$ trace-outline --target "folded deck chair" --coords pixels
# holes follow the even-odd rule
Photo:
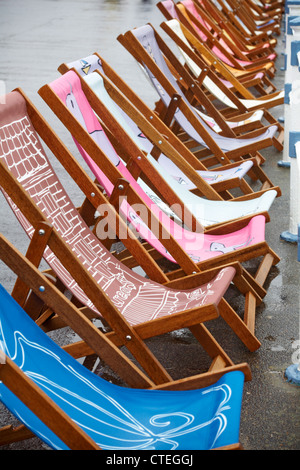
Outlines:
[[[276,89],[269,80],[261,72],[254,76],[257,80],[250,79],[249,86],[246,81],[248,74],[247,72],[243,80],[240,72],[223,64],[213,52],[203,44],[196,30],[185,13],[184,7],[180,8],[179,4],[174,4],[172,0],[164,0],[157,5],[167,20],[176,19],[180,22],[181,28],[184,32],[186,38],[192,46],[195,53],[197,52],[210,68],[212,68],[227,87],[232,91],[236,90],[238,93],[238,97],[245,101],[244,106],[248,109],[257,109],[261,107],[268,109],[283,103],[283,92],[275,91]],[[254,86],[259,93],[263,95],[258,98],[247,88]],[[262,88],[259,84],[265,83],[267,89]],[[262,102],[258,103],[261,98]]]
[[[272,53],[265,57],[257,59],[253,59],[245,57],[241,58],[237,57],[235,53],[229,45],[223,38],[215,38],[213,26],[214,26],[212,21],[211,23],[209,17],[200,5],[196,5],[192,0],[182,0],[179,5],[183,5],[192,21],[195,28],[204,44],[206,44],[217,57],[225,64],[238,70],[247,70],[260,67],[266,72],[271,74],[272,78],[274,76],[275,68],[274,62],[276,58],[276,54]]]
[[[149,112],[141,101],[115,73],[103,59],[97,53],[85,58],[66,64],[60,64],[59,71],[63,74],[72,67],[81,75],[109,111],[130,137],[142,151],[146,152],[153,164],[164,178],[166,173],[174,178],[180,185],[180,194],[183,186],[187,191],[196,190],[209,199],[221,199],[216,192],[226,199],[231,199],[232,197],[228,190],[239,186],[244,194],[254,192],[244,178],[253,165],[257,166],[257,160],[231,164],[228,168],[224,166],[213,171],[208,171],[193,155],[169,129],[160,121],[159,125],[164,128],[160,132],[159,143],[168,146],[168,156],[159,150],[154,148],[153,142],[157,141],[156,135],[152,133],[149,140],[146,135],[145,123],[138,126],[136,122],[141,113],[144,114]],[[117,80],[121,85],[121,92],[126,95],[130,93],[131,99],[126,101],[127,112],[120,107],[111,97],[112,91],[120,97],[116,89],[111,82]],[[182,158],[187,161],[201,178],[198,183],[198,178],[191,180],[187,175],[191,172],[191,168],[183,165]],[[91,73],[97,70],[110,78],[110,95],[106,90],[103,80],[99,74]],[[143,187],[146,193],[158,202],[163,211],[165,204],[155,195],[151,196],[149,187]],[[262,174],[262,188],[271,187],[271,182],[265,180]],[[159,118],[151,114],[151,124],[155,126]],[[152,154],[157,150],[159,154],[155,162]],[[135,121],[128,115],[129,107],[132,111]],[[255,178],[257,180],[259,169],[255,169]],[[174,159],[175,150],[177,155],[178,160]],[[134,100],[135,107],[130,104]],[[172,148],[167,144],[172,143]],[[250,177],[254,175],[250,171]],[[138,112],[137,107],[139,107],[140,113]],[[211,190],[208,185],[215,190]],[[277,190],[277,194],[281,193]]]
[[[112,194],[118,184],[120,177],[124,177],[142,198],[143,204],[149,204],[153,212],[156,208],[141,191],[135,179],[133,179],[113,148],[105,138],[105,133],[82,91],[79,78],[75,72],[69,71],[50,85],[45,85],[39,92],[70,131],[76,143],[81,154],[97,179],[105,189],[108,195]],[[188,232],[169,218],[157,208],[155,214],[162,221],[164,225],[192,260],[199,266],[205,266],[229,260],[231,256],[242,261],[252,258],[251,251],[255,252],[255,257],[259,256],[259,251],[264,257],[256,278],[264,281],[259,285],[262,286],[271,267],[269,262],[276,263],[280,260],[275,253],[263,242],[258,241],[257,236],[262,226],[264,216],[256,216],[240,230],[229,233],[229,226],[219,229],[220,237],[218,235],[218,228],[213,231],[214,239],[211,238],[211,233],[200,234]],[[163,240],[153,234],[151,226],[134,212],[134,208],[127,201],[118,207],[143,238],[165,258],[171,261],[175,261],[172,254],[165,251],[162,246]],[[116,182],[110,181],[108,174],[103,173],[104,168],[109,169],[109,175],[116,171]],[[249,298],[255,305],[257,301],[247,294],[246,299],[247,311],[249,306]],[[98,150],[105,147],[108,154]],[[234,240],[239,241],[236,246],[231,245]],[[70,82],[72,86],[72,93],[70,96]],[[59,99],[53,90],[61,97]],[[72,105],[68,108],[71,99]],[[236,222],[232,226],[236,228]],[[221,249],[223,254],[217,251]],[[251,306],[252,316],[254,312]],[[64,166],[68,167],[66,161]]]
[[[103,318],[109,327],[108,336],[118,346],[126,346],[152,381],[158,384],[171,381],[170,375],[145,344],[146,339],[185,327],[190,329],[212,359],[220,359],[223,365],[232,365],[231,361],[202,323],[221,315],[233,326],[236,334],[252,349],[257,349],[260,344],[254,333],[222,297],[233,280],[241,291],[259,301],[259,296],[244,277],[242,271],[236,265],[200,272],[199,268],[189,258],[189,265],[196,273],[170,282],[161,270],[160,278],[164,283],[155,282],[136,273],[117,260],[101,243],[85,223],[67,195],[52,168],[41,146],[36,129],[42,134],[44,142],[57,155],[66,155],[67,150],[31,104],[18,90],[6,95],[6,103],[0,108],[1,142],[0,169],[0,185],[15,214],[28,235],[32,237],[38,224],[45,221],[53,226],[43,257],[57,277],[79,303],[88,308],[95,318]],[[91,201],[102,197],[99,188],[82,174],[80,180],[89,191]],[[144,249],[145,271],[151,273],[155,264]],[[73,159],[67,159],[69,172],[74,166],[78,175],[80,170]],[[140,246],[135,242],[136,257],[141,251]],[[110,211],[108,202],[104,209]]]
[[[198,390],[175,391],[161,390],[141,390],[117,386],[94,374],[55,344],[26,314],[23,310],[0,284],[0,401],[30,430],[51,448],[58,450],[94,450],[98,448],[109,450],[144,450],[148,449],[171,450],[227,448],[240,448],[239,439],[239,429],[244,379],[244,373],[240,371],[227,372],[216,383]],[[7,427],[0,430],[0,443],[7,443],[9,437],[15,433]],[[19,428],[15,434],[21,433]]]
[[[229,163],[230,159],[235,160],[273,144],[273,139],[277,129],[276,125],[269,126],[266,131],[260,132],[255,131],[255,137],[226,137],[217,133],[205,122],[186,98],[167,65],[157,41],[159,37],[151,25],[145,25],[119,36],[118,39],[134,56],[139,62],[147,73],[149,78],[154,86],[166,108],[168,108],[174,95],[180,95],[179,105],[174,114],[174,119],[181,129],[183,129],[196,145],[200,145],[210,150],[219,163]]]

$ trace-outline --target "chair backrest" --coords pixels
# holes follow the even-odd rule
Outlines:
[[[177,13],[173,0],[164,0],[157,3],[157,6],[164,15],[168,20],[174,18],[179,19]]]
[[[47,336],[25,313],[0,284],[0,349],[58,406],[103,449],[199,449],[207,449],[239,442],[239,427],[244,379],[244,374],[239,371],[227,373],[214,385],[199,390],[176,392],[131,389],[114,385],[94,374],[64,351]],[[69,449],[22,401],[22,390],[18,390],[20,399],[0,380],[0,400],[31,430],[44,442],[54,449]],[[0,363],[0,378],[2,369],[6,365]],[[164,430],[160,428],[164,421]]]
[[[236,109],[237,107],[226,95],[211,79],[209,76],[205,76],[203,81],[203,85],[218,99],[225,105]],[[184,35],[178,20],[174,18],[174,19],[167,21],[166,24],[169,28],[171,28],[182,42],[192,51],[192,47]],[[181,47],[177,44],[180,51],[184,58],[186,63],[196,78],[200,76],[202,70]]]

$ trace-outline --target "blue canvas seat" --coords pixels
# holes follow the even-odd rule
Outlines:
[[[237,371],[227,373],[214,385],[199,390],[177,391],[147,390],[124,388],[108,382],[88,370],[52,341],[33,321],[0,284],[0,349],[74,421],[103,449],[209,449],[238,443],[244,374]],[[9,410],[44,442],[54,449],[68,449],[66,445],[21,402],[22,390],[18,399],[1,381],[1,371],[6,365],[0,363],[0,399]]]

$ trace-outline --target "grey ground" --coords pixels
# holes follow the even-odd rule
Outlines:
[[[73,141],[37,94],[40,87],[58,77],[56,70],[60,63],[74,60],[98,51],[149,105],[154,103],[155,96],[131,57],[116,40],[117,35],[137,26],[150,22],[157,28],[164,19],[155,6],[156,1],[97,1],[13,0],[1,0],[0,5],[0,54],[1,60],[0,79],[4,81],[6,93],[17,87],[21,87],[72,151],[76,154]],[[220,319],[208,326],[234,362],[249,362],[254,379],[245,385],[241,422],[240,440],[246,450],[299,450],[299,387],[287,382],[284,376],[285,370],[300,355],[295,343],[299,338],[299,265],[296,245],[280,241],[280,233],[289,229],[289,170],[278,167],[277,163],[283,156],[273,148],[261,152],[266,158],[265,170],[273,182],[281,187],[282,197],[276,199],[270,211],[271,222],[266,225],[266,240],[281,258],[280,263],[272,269],[267,281],[268,292],[263,303],[257,310],[256,333],[263,345],[256,353],[249,353]],[[197,373],[203,366],[204,361],[194,340],[187,332],[181,331],[152,341],[151,346],[173,377],[177,378]],[[1,196],[0,201],[0,231],[24,253],[28,241]],[[279,90],[284,86],[284,72],[279,69],[283,65],[284,37],[283,33],[278,39],[277,73],[274,82]],[[76,188],[53,158],[52,163],[75,202],[81,200]],[[23,443],[19,443],[3,448],[11,450],[24,449],[31,450],[48,449],[37,438]],[[0,281],[7,289],[11,289],[15,277],[1,264]],[[241,299],[233,289],[227,293],[228,299],[237,310],[242,312],[243,306]],[[15,421],[6,410],[0,407],[0,425],[8,424]],[[111,379],[115,379],[111,373],[99,364],[97,371]],[[283,106],[272,110],[274,117],[282,116],[284,112]]]

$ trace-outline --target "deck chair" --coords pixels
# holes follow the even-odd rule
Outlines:
[[[257,39],[257,44],[251,44],[248,39],[244,37],[241,33],[235,26],[214,3],[209,0],[201,0],[200,4],[205,6],[205,9],[217,23],[225,34],[228,39],[242,51],[247,55],[253,51],[254,57],[262,49],[266,49],[273,53],[277,42],[276,38],[269,38],[265,33],[261,39]],[[166,18],[168,20],[173,18],[177,18],[178,13],[173,0],[164,0],[157,3],[157,6]],[[252,40],[251,36],[250,40]]]
[[[201,60],[205,62],[207,67],[212,71],[218,73],[220,79],[226,87],[222,88],[224,94],[227,94],[226,88],[230,88],[231,94],[230,99],[239,110],[244,112],[259,109],[269,109],[279,105],[283,104],[284,95],[283,91],[278,91],[273,93],[274,89],[269,81],[267,83],[270,94],[258,97],[252,94],[239,75],[235,73],[227,67],[207,48],[202,44],[201,39],[189,19],[178,6],[173,3],[173,0],[165,0],[156,4],[167,20],[175,19],[179,21],[181,30],[185,38],[193,49],[194,54],[198,54]],[[195,69],[193,69],[193,63],[190,58],[190,52],[185,50],[185,58],[189,58],[187,65],[191,68],[192,72],[195,73]],[[263,88],[257,86],[257,82],[251,81],[251,86],[255,85],[256,89],[261,92]],[[259,83],[266,79],[259,73],[257,77]],[[232,109],[232,102],[225,105]],[[237,99],[232,95],[238,92]],[[176,36],[172,36],[173,39],[176,43]],[[164,27],[164,23],[160,26]],[[178,33],[178,29],[175,31]],[[196,69],[196,73],[199,66]]]
[[[226,18],[220,10],[209,0],[195,0],[195,5],[203,8],[206,14],[208,14],[211,21],[213,21],[214,26],[218,31],[217,35],[224,43],[224,47],[230,46],[228,47],[233,50],[237,57],[244,58],[251,58],[264,57],[273,52],[277,58],[277,54],[275,48],[277,41],[270,41],[269,38],[263,43],[256,46],[251,46],[245,42],[243,38],[234,28],[231,22],[227,21]]]
[[[273,36],[272,32],[264,31],[257,31],[251,32],[243,23],[240,19],[235,16],[235,15],[228,6],[223,0],[215,0],[211,2],[214,6],[214,7],[220,11],[225,20],[230,23],[234,31],[240,38],[243,37],[243,42],[247,44],[250,47],[259,45],[260,46],[268,41],[274,47],[277,43],[277,39]]]
[[[206,93],[210,94],[212,101],[217,100],[218,105],[218,109],[223,114],[225,108],[225,115],[228,111],[234,115],[234,119],[230,119],[226,121],[228,125],[236,130],[259,127],[258,123],[265,119],[269,124],[277,124],[278,133],[273,140],[277,150],[281,151],[283,147],[284,130],[281,124],[271,115],[269,111],[263,108],[263,100],[244,100],[238,97],[221,81],[212,70],[208,68],[201,58],[194,52],[184,33],[184,27],[177,19],[173,19],[161,24],[162,29],[172,38],[178,47],[180,53],[184,60],[186,65],[199,84],[201,81]],[[274,106],[281,104],[276,95],[273,102]],[[238,111],[244,114],[237,115]],[[268,100],[269,105],[272,100]]]
[[[70,71],[49,85],[45,85],[39,92],[69,130],[77,143],[79,151],[94,174],[109,195],[120,179],[116,174],[117,178],[115,182],[108,181],[108,172],[105,176],[102,169],[110,167],[121,172],[120,177],[125,175],[130,185],[138,191],[136,180],[132,178],[116,153],[111,152],[107,155],[99,151],[103,145],[104,131],[94,113],[88,111],[91,107],[79,86],[79,78],[75,72]],[[219,229],[220,237],[215,237],[214,242],[218,240],[221,244],[212,244],[211,232],[203,234],[193,233],[195,244],[191,243],[191,231],[189,234],[173,221],[169,219],[165,222],[166,215],[160,210],[156,215],[170,231],[172,237],[176,239],[187,254],[199,266],[219,265],[222,260],[229,260],[232,256],[241,261],[262,255],[265,256],[256,277],[261,288],[271,267],[269,262],[276,263],[280,260],[275,253],[264,243],[259,243],[257,239],[253,240],[258,234],[258,227],[263,221],[263,216],[256,216],[247,223],[247,234],[243,229],[233,233],[229,236],[228,227]],[[124,215],[133,225],[143,238],[165,258],[171,261],[176,261],[161,246],[165,241],[152,235],[151,227],[142,222],[138,224],[139,218],[134,214],[133,218],[130,203],[124,208]],[[232,246],[224,249],[224,238],[225,232],[232,241],[235,236],[239,237],[239,245],[242,235],[247,236],[244,240],[246,244],[254,242],[255,248],[250,246],[235,246],[236,251],[232,252]],[[252,319],[255,314],[253,307],[259,299],[254,299],[252,293],[246,293],[246,310],[250,309]],[[212,256],[205,248],[207,240],[210,252],[222,248],[223,254],[218,253],[218,257]],[[68,108],[67,104],[71,97],[73,105]],[[246,276],[252,286],[252,281],[247,272]],[[200,242],[203,249],[197,253]],[[144,194],[142,201],[147,204],[147,200]],[[72,86],[72,95],[70,98],[70,82]],[[213,234],[218,235],[218,229],[214,229]],[[81,125],[80,126],[75,116],[79,117]],[[197,242],[199,235],[203,238]],[[169,274],[177,276],[177,272]],[[57,97],[55,90],[61,98]],[[108,144],[104,147],[108,150]],[[66,161],[64,166],[68,167]],[[153,211],[155,206],[151,205]],[[235,223],[231,227],[236,227]]]
[[[234,53],[230,58],[230,55],[224,46],[217,41],[214,41],[212,37],[212,43],[207,42],[203,30],[205,30],[201,16],[195,5],[192,1],[184,3],[180,2],[175,6],[188,21],[187,21],[191,26],[192,31],[196,33],[197,37],[202,43],[206,49],[210,51],[214,56],[218,60],[237,78],[239,79],[259,73],[262,73],[262,81],[265,81],[267,85],[271,84],[269,79],[275,78],[276,69],[274,61],[276,57],[274,53],[270,54],[270,57],[274,60],[264,63],[264,59],[259,59],[257,64],[252,62],[251,60],[239,60],[235,58]],[[266,76],[268,80],[264,80]]]
[[[62,73],[67,72],[70,68],[74,68],[86,82],[130,137],[142,151],[146,152],[150,160],[155,156],[159,164],[158,171],[163,172],[162,177],[171,175],[180,185],[179,192],[183,186],[186,190],[195,192],[213,200],[221,199],[218,194],[226,199],[232,199],[232,195],[227,191],[238,186],[244,194],[253,193],[252,189],[244,178],[253,165],[258,166],[255,159],[240,164],[236,163],[209,171],[193,155],[186,146],[182,145],[181,141],[155,116],[151,114],[151,124],[161,128],[158,140],[156,134],[150,133],[150,139],[145,135],[151,128],[145,124],[142,115],[147,115],[151,112],[137,96],[115,73],[102,57],[95,53],[85,58],[66,64],[61,64],[58,69]],[[126,112],[124,103],[122,108],[111,98],[112,92],[120,99],[118,91],[111,82],[118,81],[121,87],[120,91],[126,96],[130,94],[130,100],[126,100]],[[201,178],[198,183],[198,178],[192,180],[186,175],[192,173],[189,166],[183,166],[181,155],[193,167]],[[111,79],[107,85],[110,89],[110,95],[106,90],[104,82],[105,78],[101,78],[99,74],[92,74],[96,69],[100,72]],[[164,145],[168,147],[167,154],[161,152],[159,147],[154,148],[153,142],[159,141],[159,145]],[[129,108],[135,121],[128,116]],[[159,200],[160,207],[164,211],[164,204]],[[265,180],[262,187],[270,187]],[[150,198],[158,200],[157,193]],[[173,155],[178,151],[176,161]],[[140,127],[136,123],[139,116]],[[144,189],[149,195],[149,187]],[[152,165],[157,166],[156,160]],[[279,187],[276,194],[280,194]],[[241,200],[235,196],[234,200]],[[134,101],[135,107],[130,103]],[[167,144],[172,143],[172,148]],[[141,113],[136,109],[138,107]],[[257,181],[257,173],[255,178]]]
[[[263,21],[259,23],[255,22],[249,11],[242,2],[238,3],[233,1],[214,0],[213,4],[216,4],[221,11],[229,18],[239,31],[247,37],[254,37],[254,39],[262,33],[266,33],[267,35],[272,37],[274,33],[278,35],[280,34],[280,23],[272,19],[268,21]]]
[[[187,3],[179,4],[176,8],[172,0],[164,2],[161,2],[157,5],[165,16],[165,9],[169,10],[170,17],[176,18],[178,15],[182,15],[192,28],[195,34],[199,36],[204,45],[229,67],[233,67],[233,72],[238,70],[240,66],[238,60],[245,64],[245,71],[250,60],[261,61],[265,61],[267,55],[273,63],[277,56],[276,51],[271,46],[269,41],[259,46],[247,46],[243,44],[242,38],[238,37],[232,29],[231,25],[217,8],[208,0],[202,0],[191,4]],[[260,94],[266,94],[277,89],[266,76],[265,72],[255,72],[251,81],[246,84],[248,88],[254,86]],[[191,17],[186,13],[186,8],[190,11]],[[237,64],[232,60],[232,56],[236,58]],[[263,82],[267,88],[262,87]],[[255,63],[259,66],[259,61]],[[259,86],[259,79],[261,83]],[[193,17],[195,22],[192,21]]]
[[[277,129],[276,125],[269,126],[266,131],[254,131],[255,137],[251,137],[243,135],[242,137],[225,137],[215,132],[199,115],[195,109],[187,99],[180,88],[165,61],[157,41],[161,40],[151,25],[146,25],[119,36],[118,39],[139,62],[147,73],[149,78],[154,86],[162,101],[165,107],[168,108],[174,94],[179,95],[180,97],[179,105],[174,114],[174,120],[185,132],[193,142],[194,148],[198,145],[210,150],[219,163],[228,163],[232,160],[240,159],[243,155],[248,155],[261,149],[273,144],[273,139]]]
[[[226,37],[216,37],[216,33],[220,33],[220,29],[215,26],[214,22],[211,21],[209,16],[201,6],[201,5],[194,3],[193,0],[183,0],[179,5],[183,5],[187,12],[189,17],[203,42],[223,63],[238,70],[251,70],[255,68],[260,67],[273,78],[275,70],[274,62],[276,59],[276,55],[274,52],[270,53],[265,57],[255,58],[243,57],[241,53],[235,52],[226,40]]]
[[[0,326],[0,400],[26,427],[28,432],[21,426],[13,429],[8,426],[0,429],[0,445],[9,443],[11,438],[20,440],[36,435],[51,448],[57,450],[96,450],[100,448],[106,450],[187,449],[240,448],[239,437],[239,428],[244,380],[245,376],[242,371],[237,370],[226,373],[215,383],[200,389],[180,391],[170,390],[139,390],[115,385],[94,374],[64,351],[37,326],[0,284],[1,307]],[[163,433],[161,427],[162,421],[164,425]]]
[[[220,311],[250,347],[256,349],[260,343],[245,323],[222,297],[232,280],[241,290],[258,299],[258,295],[249,284],[237,264],[202,272],[190,259],[190,266],[194,268],[195,274],[170,281],[164,273],[156,267],[145,249],[134,242],[136,253],[143,251],[146,262],[144,270],[154,270],[164,282],[158,283],[136,273],[117,260],[101,243],[84,222],[67,195],[54,172],[41,146],[36,129],[42,133],[44,142],[54,154],[64,155],[68,151],[50,129],[31,103],[18,90],[6,95],[6,104],[1,106],[1,157],[0,186],[26,233],[31,237],[39,223],[46,222],[53,226],[43,257],[55,275],[80,305],[88,308],[91,316],[104,320],[108,328],[108,337],[118,347],[125,346],[154,383],[158,384],[171,381],[171,377],[162,365],[145,344],[146,339],[185,327],[190,329],[211,358],[220,360],[224,365],[232,365],[231,361],[202,322],[217,317]],[[89,190],[93,187],[94,193],[89,192],[91,200],[103,197],[96,185],[90,185]],[[75,166],[79,170],[74,161],[68,159],[68,170]],[[89,180],[82,175],[81,179],[87,187]],[[110,206],[106,203],[105,210],[110,211]],[[101,204],[97,205],[101,213]]]
[[[235,0],[230,0],[225,2],[229,9],[239,18],[240,22],[246,25],[249,30],[253,33],[261,31],[267,31],[271,35],[275,34],[280,35],[280,18],[276,15],[267,18],[260,16],[259,18],[258,12],[254,10],[251,4],[244,1],[239,2]]]

